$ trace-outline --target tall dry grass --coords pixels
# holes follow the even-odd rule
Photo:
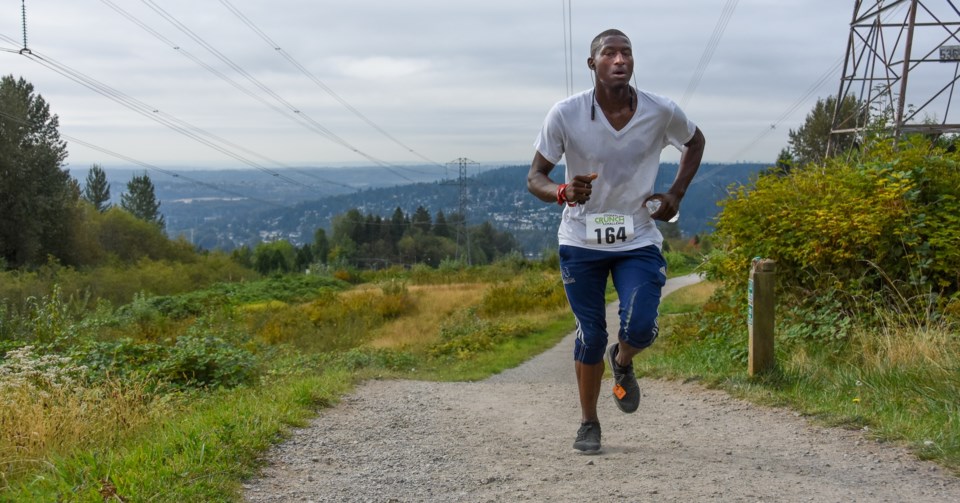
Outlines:
[[[438,342],[441,324],[461,308],[478,305],[489,285],[479,283],[471,284],[451,284],[417,285],[406,287],[415,307],[410,313],[379,328],[374,332],[370,345],[375,348],[394,349],[412,349],[425,347]]]
[[[85,376],[86,369],[72,364],[68,358],[36,355],[30,346],[8,352],[0,367],[0,489],[7,487],[9,481],[25,473],[36,471],[38,465],[46,464],[51,457],[94,447],[107,447],[114,444],[118,439],[157,415],[163,407],[147,389],[145,383],[111,379],[94,386],[87,386]]]

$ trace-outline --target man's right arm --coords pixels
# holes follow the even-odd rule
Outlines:
[[[557,202],[557,196],[558,184],[552,181],[549,176],[555,165],[549,161],[538,151],[535,155],[528,173],[527,184],[529,192],[544,202]]]
[[[537,151],[528,174],[527,185],[530,192],[544,202],[550,202],[561,203],[559,191],[561,186],[550,179],[549,174],[555,166]],[[573,205],[586,203],[590,198],[592,190],[592,181],[598,176],[595,174],[574,176],[569,184],[564,184],[562,195],[563,200]]]

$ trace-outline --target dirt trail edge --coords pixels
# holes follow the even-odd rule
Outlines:
[[[641,379],[642,397],[640,409],[632,415],[621,414],[609,396],[601,398],[600,415],[603,431],[603,453],[592,457],[574,453],[571,447],[579,421],[572,357],[572,333],[557,346],[518,367],[476,383],[443,383],[412,381],[372,381],[364,384],[269,452],[262,477],[244,483],[244,499],[251,502],[419,502],[566,501],[879,502],[960,502],[960,480],[931,463],[919,461],[902,448],[869,440],[860,432],[814,426],[789,410],[759,407],[696,384]],[[669,280],[665,293],[698,279],[688,276]],[[610,331],[615,334],[618,325],[615,304],[607,308]]]

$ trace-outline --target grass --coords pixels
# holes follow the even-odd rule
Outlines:
[[[194,397],[180,401],[178,412],[155,420],[138,428],[115,446],[107,445],[54,459],[31,478],[8,488],[2,499],[9,501],[227,501],[236,499],[242,479],[256,473],[261,454],[285,432],[290,425],[301,425],[320,407],[331,404],[351,387],[352,377],[341,371],[328,371],[319,375],[290,378],[255,388],[242,388],[215,393],[196,402]]]
[[[433,343],[437,342],[440,327],[443,321],[447,319],[455,312],[465,306],[479,304],[487,284],[468,284],[432,285],[423,285],[407,287],[417,307],[411,314],[397,319],[375,330],[372,335],[371,347],[402,350],[421,350]]]
[[[662,317],[662,337],[636,360],[638,373],[655,377],[697,380],[708,386],[723,389],[736,396],[762,404],[789,407],[824,425],[864,430],[876,440],[902,443],[921,458],[933,460],[960,474],[960,353],[960,338],[947,327],[935,323],[919,328],[914,320],[898,317],[888,319],[880,330],[855,329],[845,351],[777,338],[777,367],[770,373],[752,378],[746,372],[746,326],[741,340],[732,342],[718,338],[698,324],[697,316],[689,313],[699,310],[707,299],[709,289],[687,287],[676,292],[663,301],[673,313]]]
[[[715,283],[705,282],[701,282],[696,284],[682,288],[668,296],[661,302],[659,310],[661,315],[692,313],[698,311],[705,302],[712,295],[716,288]]]
[[[558,306],[553,294],[534,296],[551,300],[539,308],[508,312],[546,287],[541,273],[527,273],[497,284],[440,282],[413,286],[364,286],[338,295],[325,291],[320,298],[297,304],[275,303],[262,299],[238,308],[239,325],[248,327],[267,367],[256,382],[232,389],[186,391],[146,401],[134,386],[127,400],[105,387],[99,394],[117,400],[112,406],[67,402],[51,414],[35,407],[15,423],[6,418],[1,433],[41,430],[68,432],[64,440],[45,440],[28,452],[12,435],[1,441],[5,478],[0,480],[0,500],[9,501],[226,501],[238,500],[243,480],[257,473],[265,449],[284,438],[287,431],[333,403],[358,380],[370,378],[409,378],[448,381],[476,381],[517,365],[554,345],[574,327],[567,306]],[[733,343],[716,338],[699,326],[698,317],[714,288],[700,283],[674,292],[661,304],[661,337],[635,364],[643,375],[696,380],[760,403],[790,406],[826,424],[855,428],[868,426],[876,438],[906,442],[920,455],[956,469],[960,466],[960,404],[960,340],[947,330],[912,330],[901,320],[889,320],[885,334],[855,332],[858,358],[837,361],[830,351],[809,351],[778,344],[778,369],[753,380],[746,375],[745,355],[746,337]],[[319,340],[333,340],[338,351],[318,352]],[[276,339],[269,350],[262,348],[267,336]],[[102,415],[81,417],[70,410]],[[330,322],[335,338],[323,325]],[[87,425],[91,431],[70,429]]]
[[[359,379],[390,377],[447,380],[478,380],[519,364],[554,344],[573,326],[570,315],[556,305],[559,282],[533,271],[493,283],[460,284],[445,282],[408,287],[400,282],[361,286],[347,291],[316,290],[316,298],[276,299],[264,293],[196,319],[176,308],[180,321],[172,326],[162,308],[184,304],[183,298],[166,298],[161,305],[141,300],[135,329],[153,329],[152,323],[168,324],[165,335],[173,340],[183,334],[220,334],[235,345],[260,355],[258,380],[233,389],[195,388],[173,393],[129,386],[127,382],[92,381],[44,401],[26,387],[17,394],[6,388],[0,396],[0,501],[236,501],[243,479],[255,474],[265,449],[282,439],[286,431],[331,404]],[[114,350],[135,359],[139,342],[132,340],[106,349],[102,357],[115,358]],[[209,358],[198,345],[195,364],[229,365],[229,360]],[[551,305],[537,308],[528,291],[552,290],[543,296]],[[21,365],[26,376],[40,365],[32,361]],[[492,312],[523,304],[525,312]],[[0,383],[11,382],[5,370],[0,367]],[[122,333],[123,325],[111,324],[111,334]],[[455,326],[458,319],[468,321],[463,331]],[[452,353],[437,353],[440,346],[454,348]],[[59,306],[52,296],[50,306]],[[63,332],[70,332],[67,320]]]
[[[533,322],[538,329],[523,337],[508,339],[499,344],[492,350],[479,353],[469,359],[450,361],[432,361],[409,377],[420,379],[442,381],[477,381],[516,366],[552,347],[565,335],[573,329],[573,318],[571,314],[559,312],[548,317],[541,316]]]

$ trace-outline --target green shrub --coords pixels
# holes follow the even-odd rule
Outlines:
[[[825,167],[811,165],[784,176],[767,175],[759,177],[753,187],[742,187],[726,202],[716,224],[715,241],[723,251],[711,255],[708,271],[720,281],[744,283],[753,256],[777,260],[779,287],[790,290],[808,292],[830,289],[849,291],[852,299],[886,287],[907,285],[950,295],[957,293],[960,274],[960,247],[956,247],[956,238],[960,233],[960,153],[937,150],[924,141],[916,140],[895,149],[887,142],[879,142],[858,158],[848,161],[833,158]]]
[[[85,340],[69,352],[71,358],[88,368],[93,379],[100,380],[110,376],[122,379],[126,379],[136,375],[142,375],[147,373],[154,367],[156,363],[165,357],[166,351],[160,344],[137,342],[130,338],[123,338],[112,341]]]
[[[349,370],[357,370],[365,368],[373,368],[397,371],[408,371],[414,368],[419,360],[416,356],[410,353],[406,352],[385,349],[363,348],[354,348],[347,351],[340,356],[339,361]]]
[[[493,321],[484,319],[478,316],[475,309],[469,308],[459,313],[441,327],[441,341],[433,346],[429,352],[432,356],[451,358],[462,360],[469,359],[477,353],[491,349],[497,344],[506,340],[525,336],[533,332],[534,328],[530,323],[521,320],[517,321]]]
[[[567,302],[566,295],[557,273],[545,273],[533,272],[522,276],[518,279],[492,286],[485,292],[480,305],[479,312],[484,315],[523,313],[555,309],[565,306]]]
[[[220,337],[211,335],[186,335],[178,337],[173,346],[149,342],[138,342],[128,338],[112,341],[86,341],[72,349],[70,358],[89,369],[91,377],[97,380],[112,377],[128,380],[146,375],[156,382],[171,386],[175,389],[232,387],[249,382],[256,374],[256,357],[250,352],[236,346]]]
[[[697,258],[691,254],[678,251],[665,251],[663,255],[667,263],[667,271],[672,274],[679,274],[686,273],[695,269],[699,262]]]
[[[172,347],[168,349],[164,358],[153,366],[154,373],[160,380],[181,388],[198,387],[223,387],[230,388],[248,382],[255,374],[255,357],[248,351],[235,347],[217,336],[180,336]]]

